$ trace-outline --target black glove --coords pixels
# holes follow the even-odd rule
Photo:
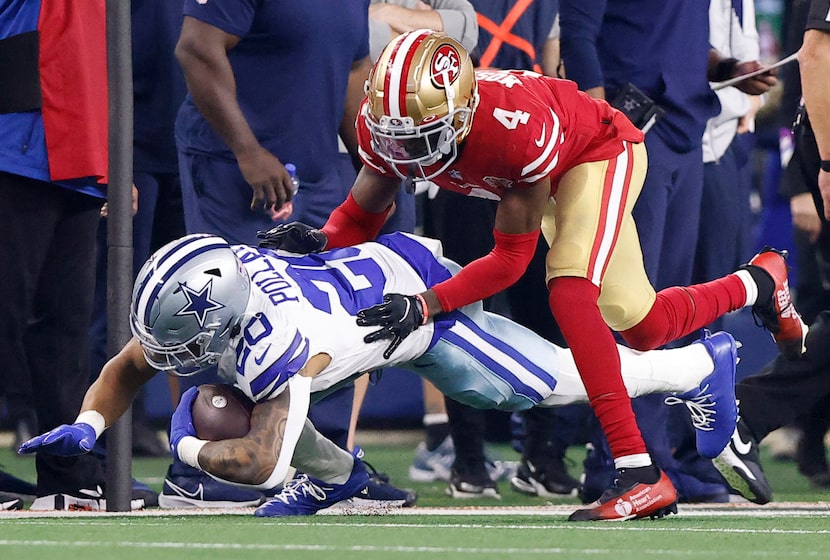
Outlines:
[[[300,222],[290,222],[292,223],[281,224],[265,232],[257,231],[257,237],[263,241],[259,241],[259,247],[271,249],[278,249],[301,254],[316,253],[322,251],[327,243],[327,237],[322,231]]]
[[[369,343],[383,339],[391,339],[391,342],[384,352],[383,357],[388,360],[402,341],[406,337],[424,323],[424,311],[421,301],[418,297],[399,294],[386,294],[383,299],[383,303],[361,310],[357,313],[357,325],[362,326],[380,326],[380,329],[364,336],[364,342]]]

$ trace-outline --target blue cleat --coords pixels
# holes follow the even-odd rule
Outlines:
[[[205,473],[187,465],[174,458],[174,462],[168,469],[163,485],[162,491],[158,498],[158,504],[162,509],[181,508],[193,508],[206,509],[253,507],[263,504],[265,497],[261,492],[252,489],[239,487],[217,481]]]
[[[729,443],[738,421],[738,410],[734,387],[737,361],[737,345],[733,337],[728,333],[723,331],[712,334],[705,330],[701,340],[694,343],[703,345],[714,361],[714,371],[703,380],[697,389],[665,400],[667,404],[676,404],[683,403],[689,410],[695,431],[697,452],[704,458],[712,459],[718,456]]]
[[[334,484],[325,482],[302,473],[297,473],[295,477],[284,485],[281,491],[255,510],[254,515],[258,517],[273,517],[304,516],[311,515],[345,500],[358,496],[362,491],[367,493],[367,485],[369,481],[369,475],[362,461],[355,459],[353,468],[349,479],[344,484]]]

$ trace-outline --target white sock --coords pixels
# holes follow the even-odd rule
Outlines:
[[[744,306],[750,306],[756,303],[758,296],[758,287],[751,275],[747,270],[740,270],[735,273],[741,280],[745,287],[747,296],[747,300]]]
[[[616,469],[647,467],[652,465],[652,461],[648,453],[637,454],[629,455],[617,458],[614,461]]]

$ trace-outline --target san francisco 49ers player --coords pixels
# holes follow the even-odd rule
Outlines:
[[[620,373],[620,363],[610,328],[620,333],[631,347],[642,350],[656,348],[700,328],[727,312],[750,305],[786,356],[802,355],[807,329],[790,300],[785,253],[766,248],[737,272],[703,285],[669,288],[656,294],[644,271],[638,236],[631,212],[641,189],[648,162],[642,134],[626,117],[606,103],[579,92],[574,83],[524,71],[475,71],[464,47],[444,34],[418,29],[397,37],[384,49],[367,81],[367,95],[356,123],[364,165],[346,201],[332,215],[320,231],[299,223],[283,224],[263,235],[266,245],[303,253],[355,244],[375,237],[391,208],[401,180],[430,180],[441,188],[499,201],[495,223],[495,246],[489,254],[468,264],[457,275],[419,294],[387,294],[382,303],[360,312],[357,324],[381,327],[366,339],[390,338],[390,354],[401,340],[432,318],[494,294],[515,282],[526,270],[541,231],[550,247],[546,263],[550,307],[571,350],[594,411],[606,434],[618,472],[617,481],[597,501],[569,517],[581,521],[663,516],[673,510],[677,495],[668,477],[651,460],[641,436]],[[630,503],[633,511],[619,511],[615,503]]]

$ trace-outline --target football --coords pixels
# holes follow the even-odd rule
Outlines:
[[[252,411],[255,403],[248,398],[242,391],[233,386],[225,384],[206,384],[199,386],[198,393],[192,404],[192,418],[197,437],[204,440],[214,441],[244,437],[249,432]]]

